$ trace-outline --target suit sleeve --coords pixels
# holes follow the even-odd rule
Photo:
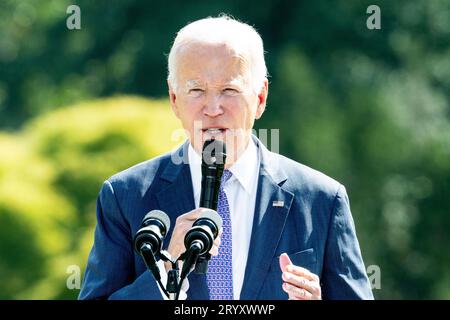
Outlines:
[[[323,299],[373,299],[373,296],[365,268],[356,234],[354,223],[350,209],[349,200],[344,186],[341,185],[335,197],[333,209],[331,215],[325,252],[325,256],[323,272],[321,278]]]
[[[88,258],[84,281],[79,295],[79,299],[132,299],[136,300],[155,299],[161,300],[162,296],[155,280],[149,272],[145,272],[136,277],[134,265],[134,257],[131,232],[128,222],[124,218],[119,206],[112,185],[108,180],[103,185],[97,200],[97,223],[95,231],[94,244]]]

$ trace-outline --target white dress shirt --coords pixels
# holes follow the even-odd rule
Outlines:
[[[233,293],[235,301],[239,299],[243,283],[251,237],[257,190],[260,162],[257,147],[251,137],[247,148],[233,165],[229,169],[233,176],[225,183],[224,190],[226,194],[230,210],[230,214],[232,225],[232,255]],[[201,156],[189,145],[188,152],[190,169],[193,187],[195,205],[198,209],[200,199],[202,174],[201,173]]]
[[[230,214],[232,225],[232,259],[233,291],[234,300],[239,300],[244,278],[250,243],[255,206],[260,163],[259,154],[256,145],[251,137],[249,143],[246,149],[239,158],[229,169],[232,174],[231,178],[225,183],[224,190],[226,194],[230,210]],[[190,144],[188,150],[188,156],[194,196],[195,207],[198,208],[200,199],[202,174],[201,173],[201,157]],[[159,260],[158,265],[160,270],[162,283],[166,284],[167,278],[167,274],[162,260]],[[186,292],[190,286],[187,279],[183,283],[182,289],[180,293],[180,300],[186,300]],[[161,291],[163,298],[167,299]]]

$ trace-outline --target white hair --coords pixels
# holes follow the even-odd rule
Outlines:
[[[193,43],[218,44],[227,44],[235,53],[244,57],[249,61],[250,65],[251,81],[253,90],[257,93],[260,91],[268,75],[264,57],[263,41],[258,33],[252,26],[238,21],[226,15],[222,15],[216,18],[210,17],[192,22],[184,27],[178,32],[170,51],[168,58],[168,81],[176,93],[178,87],[177,76],[177,56],[181,48]]]

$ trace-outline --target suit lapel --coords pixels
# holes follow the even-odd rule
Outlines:
[[[168,214],[171,219],[171,222],[174,223],[176,218],[180,215],[194,209],[195,208],[192,184],[187,154],[189,145],[186,141],[181,147],[172,154],[160,176],[160,178],[166,186],[156,194],[157,201],[160,209]],[[176,159],[179,163],[175,163]]]
[[[179,168],[175,169],[180,171],[174,179],[167,187],[156,194],[157,201],[160,209],[165,212],[170,216],[173,229],[175,221],[178,216],[194,209],[195,208],[192,184],[190,172],[188,164],[179,165]],[[173,164],[169,164],[167,167],[175,166]]]
[[[291,192],[287,191],[280,187],[287,178],[280,169],[277,161],[262,144],[261,142],[257,141],[259,145],[261,163],[259,176],[254,218],[246,268],[240,298],[244,300],[251,300],[256,299],[266,276],[272,261],[292,203],[294,196]],[[277,201],[276,206],[272,205]]]

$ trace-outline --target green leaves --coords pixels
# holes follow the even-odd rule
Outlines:
[[[13,135],[0,135],[0,235],[0,277],[2,284],[0,298],[7,299],[15,298],[34,299],[77,298],[78,290],[66,289],[66,270],[69,265],[78,265],[83,271],[93,239],[93,230],[95,223],[95,200],[102,182],[113,174],[135,164],[170,150],[180,141],[170,141],[171,133],[178,128],[178,122],[172,114],[168,103],[132,97],[118,97],[84,103],[45,114],[27,123],[23,131]]]

